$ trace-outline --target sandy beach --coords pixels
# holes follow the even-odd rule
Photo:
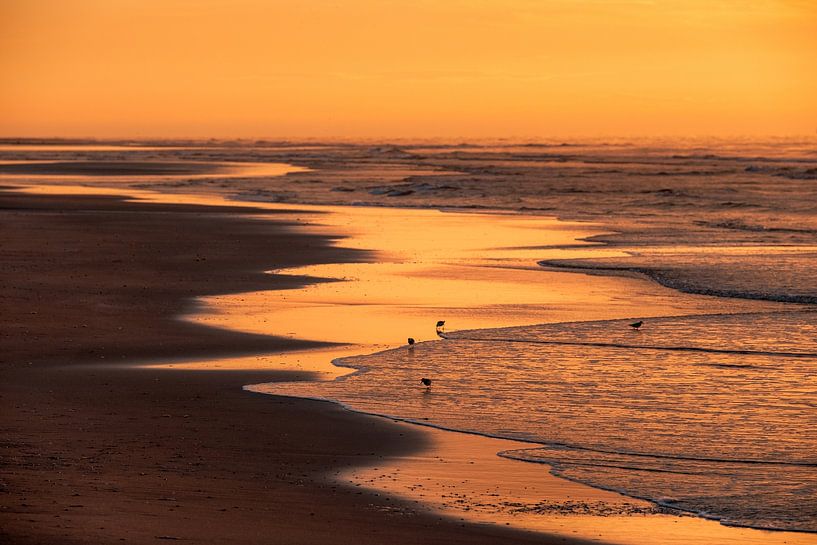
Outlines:
[[[216,543],[383,543],[438,543],[565,542],[558,538],[469,524],[427,513],[395,515],[396,500],[384,494],[328,484],[323,476],[349,467],[371,465],[385,457],[420,451],[426,442],[421,432],[375,418],[356,415],[328,404],[247,394],[241,388],[244,384],[292,378],[292,374],[263,371],[207,372],[132,369],[132,361],[270,352],[309,346],[303,342],[230,332],[182,322],[173,317],[189,310],[192,296],[301,286],[307,279],[261,274],[269,268],[365,259],[365,254],[331,247],[326,238],[293,233],[285,215],[271,214],[268,222],[241,217],[252,210],[127,203],[116,197],[36,196],[2,192],[3,263],[2,386],[3,471],[0,515],[3,541],[14,543],[143,543],[164,540]]]
[[[410,231],[423,244],[419,226],[438,212],[169,204],[159,195],[139,203],[108,195],[59,194],[67,188],[33,188],[46,194],[2,192],[3,227],[9,259],[3,265],[3,401],[4,457],[2,512],[4,538],[13,543],[99,543],[186,540],[194,542],[281,543],[415,543],[419,536],[428,543],[564,542],[569,539],[621,543],[809,543],[809,535],[726,528],[712,521],[661,513],[651,504],[546,475],[539,466],[500,458],[496,452],[519,447],[518,443],[427,429],[350,412],[335,404],[246,392],[244,386],[318,378],[333,357],[370,352],[388,343],[393,331],[420,327],[408,297],[387,296],[391,319],[383,322],[383,309],[369,301],[336,332],[319,322],[311,303],[320,299],[342,308],[361,297],[360,279],[371,284],[395,266],[363,248],[382,248],[398,228]],[[630,315],[634,311],[625,300],[601,302],[605,294],[625,286],[656,314],[698,312],[712,304],[707,297],[680,296],[639,279],[594,277],[597,286],[584,294],[587,307],[560,306],[559,299],[585,281],[573,273],[548,272],[553,301],[539,301],[553,318]],[[473,328],[497,321],[497,314],[474,315],[465,308],[480,278],[457,272],[466,284],[435,303]],[[527,296],[527,275],[545,273],[507,267],[488,274],[492,286],[519,285],[521,290],[497,290],[507,304]],[[443,278],[452,271],[427,273],[433,260],[412,262],[399,293],[426,288],[421,277]],[[376,226],[338,245],[335,233],[377,214]],[[536,321],[542,311],[523,306],[514,314],[500,314],[512,324]],[[282,321],[298,334],[272,335],[263,323]],[[733,301],[731,311],[773,308],[775,304]],[[465,220],[450,214],[437,221],[456,234]],[[470,249],[455,237],[437,251],[451,260],[455,247]],[[493,236],[504,237],[503,221],[518,229],[513,218],[496,217]],[[323,282],[319,277],[347,277],[341,284]],[[346,347],[301,339],[356,343]],[[570,241],[582,231],[566,231],[561,235]],[[383,325],[362,328],[355,323]]]

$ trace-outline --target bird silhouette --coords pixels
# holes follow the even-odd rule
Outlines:
[[[629,324],[632,329],[638,330],[643,324],[644,323],[643,320],[642,320]]]
[[[432,383],[432,380],[428,378],[421,378],[420,382],[425,386],[428,388],[430,388]]]
[[[444,327],[445,325],[445,321],[443,320],[439,320],[436,324],[436,332],[439,337],[444,338],[445,338],[445,331]]]
[[[414,338],[409,337],[407,342],[408,342],[409,345],[414,345],[416,341],[415,340]]]

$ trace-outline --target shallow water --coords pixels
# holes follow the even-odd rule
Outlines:
[[[559,475],[735,524],[769,528],[817,531],[817,463],[813,431],[817,426],[817,330],[812,312],[733,314],[650,319],[640,331],[633,331],[625,321],[580,322],[452,333],[449,339],[345,360],[341,363],[358,371],[330,382],[269,385],[266,392],[336,400],[353,409],[482,434],[542,443],[529,449],[504,452],[503,456],[550,464]],[[433,377],[431,389],[420,387],[419,377]]]

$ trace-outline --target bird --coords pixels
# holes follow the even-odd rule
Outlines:
[[[643,324],[644,323],[643,320],[642,320],[629,324],[632,329],[638,330]]]
[[[409,345],[414,345],[416,341],[415,340],[414,338],[409,337],[407,342],[408,342]]]
[[[439,337],[444,338],[445,338],[444,330],[445,322],[444,320],[438,320],[436,324],[436,332]]]
[[[432,380],[428,378],[421,378],[420,382],[427,388],[430,388],[432,383]]]

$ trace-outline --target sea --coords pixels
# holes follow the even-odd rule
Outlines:
[[[413,208],[550,216],[602,226],[588,241],[604,251],[568,258],[542,258],[531,263],[543,270],[642,278],[679,293],[712,296],[714,303],[704,313],[651,317],[638,329],[629,326],[636,319],[567,321],[446,331],[440,339],[336,360],[349,373],[328,381],[279,385],[274,393],[334,400],[351,409],[449,429],[526,442],[530,447],[500,452],[501,456],[539,464],[556,475],[732,525],[817,533],[817,136],[796,138],[505,140],[455,142],[409,140],[387,142],[254,140],[166,141],[56,141],[6,140],[0,142],[0,181],[91,185],[179,193],[206,193],[251,202]],[[716,301],[766,301],[780,304],[767,310],[734,313]],[[403,387],[421,373],[435,378],[427,394]],[[92,167],[55,174],[53,163],[90,163]],[[140,166],[138,171],[105,169],[111,163]],[[271,165],[296,165],[286,173],[262,168]],[[209,173],[206,164],[226,165]]]

